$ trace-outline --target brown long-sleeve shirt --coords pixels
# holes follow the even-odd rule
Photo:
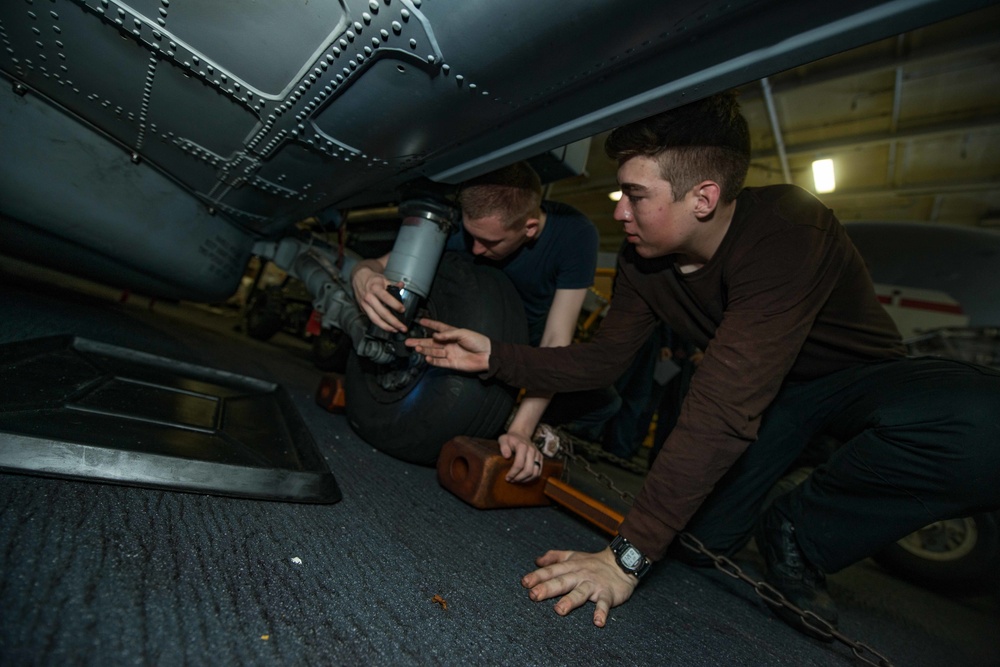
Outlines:
[[[620,531],[653,560],[659,559],[723,475],[756,437],[762,416],[784,383],[811,380],[854,365],[903,356],[903,348],[895,325],[878,302],[864,262],[831,211],[805,191],[790,185],[747,189],[739,196],[730,228],[715,255],[700,270],[682,275],[676,268],[672,256],[643,260],[630,246],[619,255],[617,277],[609,311],[590,343],[544,349],[493,342],[489,373],[509,384],[543,392],[571,391],[611,385],[621,374],[650,333],[658,317],[684,338],[706,351],[693,379],[676,426],[663,447]]]

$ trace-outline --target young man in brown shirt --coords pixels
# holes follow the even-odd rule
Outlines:
[[[550,550],[521,581],[535,601],[563,595],[554,609],[564,615],[589,600],[595,602],[594,624],[604,626],[610,608],[626,601],[650,564],[669,554],[704,565],[672,542],[685,529],[715,552],[733,556],[755,534],[767,568],[766,579],[793,603],[836,626],[837,611],[825,588],[825,573],[837,571],[931,522],[1000,506],[1000,372],[951,361],[905,358],[897,329],[877,300],[864,263],[832,212],[806,192],[791,185],[743,189],[750,153],[749,132],[733,95],[720,95],[622,127],[610,135],[605,150],[619,163],[618,178],[624,195],[615,210],[630,245],[620,255],[611,308],[591,343],[544,350],[498,343],[476,333],[425,320],[435,338],[409,342],[437,366],[487,373],[509,383],[542,391],[576,390],[611,384],[643,343],[658,317],[705,353],[673,429],[612,545],[598,554]],[[812,438],[819,433],[832,434],[845,444],[803,483],[762,510],[765,496]],[[776,607],[783,620],[808,633],[797,614]]]

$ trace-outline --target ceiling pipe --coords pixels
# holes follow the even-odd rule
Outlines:
[[[903,74],[902,68],[895,69],[895,75],[893,99],[893,105],[889,129],[890,138],[888,146],[887,171],[886,179],[889,185],[896,185],[896,168],[897,142],[895,137],[898,126],[898,121],[900,116],[901,98],[901,93]]]
[[[944,200],[942,195],[939,194],[934,197],[932,210],[929,216],[928,220],[933,223],[939,222]]]
[[[791,184],[792,180],[783,138],[778,120],[773,98],[768,77],[761,78],[761,86],[768,114],[777,152],[780,160],[784,181],[787,184]]]
[[[898,65],[895,69],[892,112],[890,120],[889,133],[894,136],[897,132],[899,119],[901,114],[901,102],[903,78],[903,67]],[[887,181],[890,186],[896,185],[896,161],[897,143],[896,139],[891,139],[888,148],[887,171]],[[904,53],[905,35],[900,35],[897,39],[897,55]]]

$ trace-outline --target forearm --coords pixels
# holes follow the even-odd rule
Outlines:
[[[509,433],[517,433],[530,440],[535,430],[551,400],[551,395],[532,395],[528,394],[522,399],[507,431]]]
[[[527,346],[510,344],[495,340],[491,341],[486,377],[495,377],[510,385],[523,387],[532,392],[543,394],[550,394],[607,387],[613,385],[638,351],[655,323],[655,319],[650,313],[635,317],[622,315],[620,311],[616,316],[610,313],[592,341],[553,348],[534,348]]]
[[[547,318],[545,329],[539,345],[540,348],[564,347],[571,344],[586,290],[562,290],[557,290]],[[552,398],[552,393],[529,392],[522,400],[508,431],[517,433],[530,440]]]

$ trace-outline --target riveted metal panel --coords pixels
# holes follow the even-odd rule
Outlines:
[[[129,177],[102,147],[110,140],[138,169],[157,168],[180,186],[193,203],[219,214],[238,234],[275,236],[297,221],[325,209],[393,201],[407,184],[422,178],[452,183],[512,161],[532,156],[623,123],[845,49],[990,4],[989,0],[841,0],[833,4],[766,0],[710,0],[694,3],[671,0],[577,0],[573,2],[437,0],[207,0],[200,2],[165,0],[13,0],[0,3],[0,71],[18,92],[46,100],[90,131],[71,136],[110,163],[91,165],[91,184],[107,192],[108,218],[118,219],[116,198],[128,199]],[[21,210],[22,221],[46,230],[49,221]],[[44,173],[46,154],[31,155]],[[66,185],[52,182],[53,194]]]
[[[190,54],[183,60],[199,70],[214,69],[216,78],[224,72],[232,80],[241,82],[241,88],[253,90],[257,94],[276,98],[285,94],[288,87],[328,44],[332,37],[345,29],[349,13],[345,3],[334,0],[297,0],[288,2],[241,0],[226,2],[203,0],[192,2],[164,2],[160,0],[133,0],[127,4],[145,21],[181,38]]]
[[[114,30],[96,30],[93,20],[78,8],[64,2],[7,2],[3,24],[5,45],[8,58],[4,65],[22,82],[60,103],[65,108],[123,142],[133,145],[140,132],[140,115],[147,62],[147,53],[131,39],[124,39]]]
[[[271,211],[279,219],[283,217],[294,218],[303,209],[313,211],[319,210],[329,198],[329,193],[323,185],[332,178],[340,185],[345,174],[341,169],[349,165],[296,144],[289,144],[269,160],[260,162],[259,169],[254,170],[223,194],[222,199],[228,213],[237,217],[246,225],[265,235],[277,233],[282,228],[275,224],[275,217],[259,219],[247,214],[252,211],[265,210]],[[368,173],[359,167],[355,173],[362,175]]]

